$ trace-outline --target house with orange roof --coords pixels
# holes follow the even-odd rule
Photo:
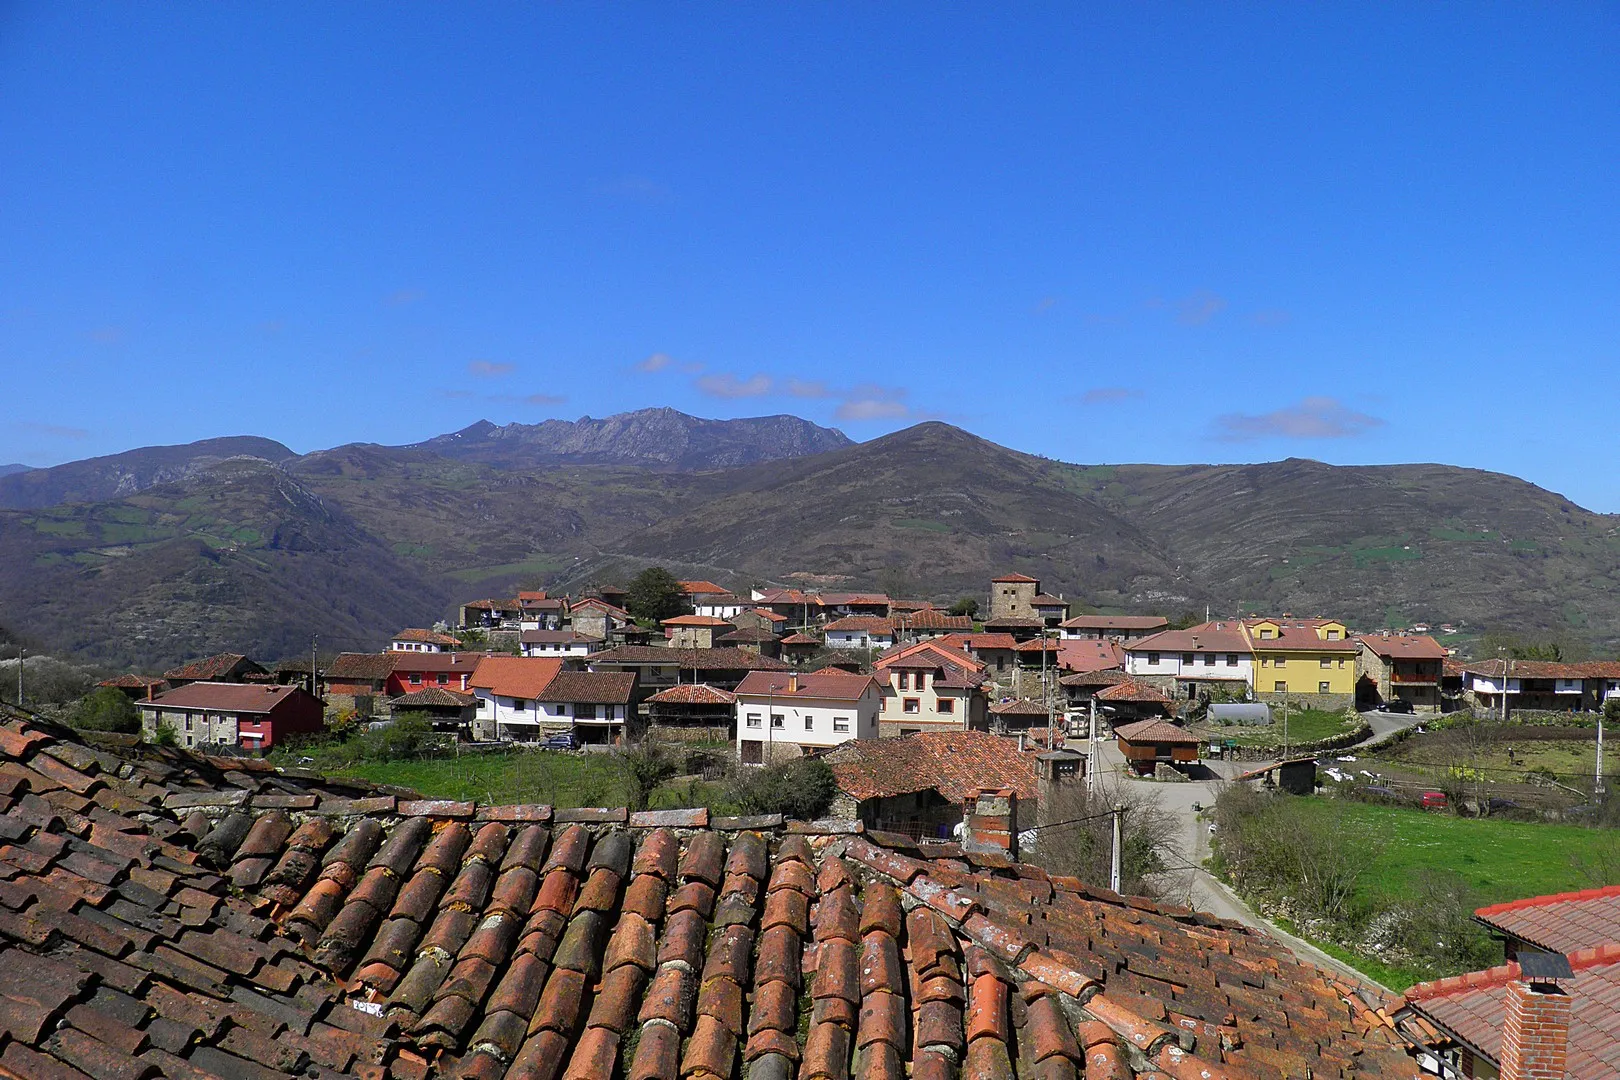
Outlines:
[[[1504,942],[1505,964],[1414,986],[1388,1009],[1398,1031],[1447,1066],[1450,1076],[1476,1080],[1565,1077],[1569,1080],[1620,1080],[1620,884],[1580,891],[1534,897],[1478,908],[1473,917]]]
[[[873,662],[874,675],[882,689],[881,734],[886,737],[912,734],[924,731],[986,729],[989,701],[983,664],[966,654],[947,647],[933,639],[893,650]]]
[[[625,610],[615,606],[602,599],[593,597],[584,599],[570,606],[568,614],[570,627],[579,634],[605,641],[612,640],[616,631],[634,624],[632,616]]]
[[[459,647],[459,641],[451,635],[429,629],[417,628],[407,628],[396,633],[390,640],[389,652],[446,652],[453,651]]]
[[[672,648],[714,648],[718,637],[736,629],[724,619],[708,615],[692,614],[673,617],[662,621],[667,645]]]
[[[481,657],[468,682],[467,688],[479,700],[473,727],[473,738],[478,741],[519,738],[538,730],[544,718],[538,699],[564,666],[563,659],[488,655]]]
[[[896,642],[896,632],[893,622],[885,617],[869,615],[855,615],[829,621],[823,626],[825,645],[831,649],[862,650],[881,650],[891,648]]]
[[[1066,639],[1112,639],[1124,641],[1147,636],[1168,629],[1168,621],[1161,616],[1102,615],[1088,614],[1068,618],[1060,624],[1061,636]]]
[[[1247,639],[1237,621],[1225,620],[1208,622],[1182,630],[1170,630],[1124,643],[1125,671],[1132,678],[1152,685],[1174,698],[1194,700],[1203,692],[1247,691],[1253,687],[1254,656]]]
[[[1444,662],[1450,652],[1428,635],[1385,634],[1357,636],[1356,677],[1357,707],[1365,709],[1396,700],[1408,702],[1416,708],[1437,711],[1442,708],[1441,687]]]
[[[760,671],[749,672],[735,690],[736,741],[741,764],[760,764],[816,752],[856,739],[877,739],[881,694],[876,680],[871,676],[824,670],[811,673]]]
[[[1249,617],[1238,623],[1254,657],[1252,689],[1257,700],[1283,700],[1324,709],[1339,710],[1354,706],[1358,648],[1343,622],[1329,618]]]
[[[879,829],[921,839],[949,840],[978,790],[985,788],[1012,790],[1014,828],[1025,827],[1033,821],[1038,792],[1036,751],[1020,748],[1017,740],[981,731],[945,731],[847,743],[826,754],[841,793],[832,807],[836,816],[860,820],[870,829]]]

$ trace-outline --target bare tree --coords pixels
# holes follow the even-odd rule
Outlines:
[[[1073,876],[1095,886],[1107,887],[1111,877],[1112,845],[1111,808],[1122,805],[1121,883],[1124,893],[1185,900],[1186,883],[1165,872],[1185,866],[1188,858],[1175,841],[1179,830],[1176,817],[1164,809],[1151,791],[1119,781],[1103,784],[1094,794],[1081,782],[1059,785],[1045,807],[1042,823],[1034,829],[1034,844],[1023,856],[1051,872]],[[1018,823],[1028,830],[1028,822]]]

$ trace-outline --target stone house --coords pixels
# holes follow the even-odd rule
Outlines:
[[[1363,709],[1393,701],[1405,701],[1420,709],[1440,711],[1442,704],[1440,689],[1448,650],[1429,636],[1391,634],[1361,635],[1357,638],[1356,675],[1357,707]]]
[[[1012,619],[1039,619],[1033,602],[1041,590],[1039,580],[1020,573],[1012,573],[991,579],[989,620]]]
[[[314,733],[324,729],[324,710],[320,700],[299,686],[198,681],[168,691],[148,701],[138,702],[143,736],[148,742],[156,738],[161,727],[172,728],[178,745],[185,748],[224,746],[255,752],[267,752],[289,735]]]

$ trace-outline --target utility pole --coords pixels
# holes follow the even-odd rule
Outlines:
[[[1502,691],[1502,721],[1505,725],[1508,719],[1508,699],[1509,679],[1511,672],[1512,658],[1505,660]]]
[[[1288,756],[1289,732],[1289,720],[1288,699],[1285,695],[1283,702],[1283,760],[1287,760]]]
[[[319,700],[318,681],[318,636],[312,636],[311,666],[310,693]]]
[[[1097,726],[1097,707],[1094,692],[1090,702],[1090,714],[1088,732],[1089,747],[1088,760],[1088,794],[1094,795],[1096,790],[1099,772]]]
[[[25,657],[26,649],[19,645],[18,660],[18,678],[17,705],[20,710],[24,705],[24,679]]]
[[[1126,807],[1116,804],[1111,810],[1112,822],[1112,850],[1110,886],[1115,893],[1121,892],[1121,855],[1122,833],[1122,816]]]
[[[1604,787],[1604,709],[1600,707],[1597,718],[1596,767],[1595,774],[1594,797],[1600,801],[1605,792]]]

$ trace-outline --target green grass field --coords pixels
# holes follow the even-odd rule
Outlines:
[[[1286,738],[1290,746],[1319,741],[1354,730],[1360,725],[1360,719],[1340,713],[1322,710],[1289,708]],[[1281,706],[1272,705],[1273,725],[1256,727],[1209,725],[1203,731],[1213,740],[1231,739],[1241,746],[1280,746],[1284,736],[1283,714]]]
[[[428,797],[476,801],[494,804],[542,803],[560,807],[599,806],[625,806],[627,795],[608,761],[601,755],[563,753],[537,750],[500,754],[468,754],[461,757],[359,764],[329,769],[317,764],[324,771],[413,789]],[[716,805],[722,797],[718,785],[678,781],[660,788],[652,798],[654,809]]]
[[[1357,886],[1357,899],[1376,908],[1393,898],[1416,896],[1418,880],[1424,871],[1455,871],[1470,885],[1480,906],[1526,897],[1595,887],[1599,882],[1580,868],[1582,859],[1595,864],[1605,847],[1613,858],[1618,838],[1613,830],[1490,819],[1474,819],[1402,808],[1309,797],[1290,800],[1295,812],[1326,816],[1342,809],[1349,825],[1362,827],[1378,839],[1371,866]],[[1389,964],[1313,937],[1313,944],[1397,992],[1436,976],[1437,972]],[[1280,924],[1297,934],[1296,927]]]
[[[1483,905],[1530,896],[1592,887],[1596,883],[1581,873],[1577,860],[1594,856],[1602,847],[1615,843],[1614,833],[1604,829],[1503,820],[1466,818],[1402,808],[1345,801],[1340,804],[1351,823],[1365,827],[1382,842],[1359,891],[1369,899],[1381,895],[1410,895],[1412,882],[1425,869],[1453,870],[1465,877]],[[1325,798],[1301,798],[1295,804],[1301,813],[1327,814],[1334,808]]]

